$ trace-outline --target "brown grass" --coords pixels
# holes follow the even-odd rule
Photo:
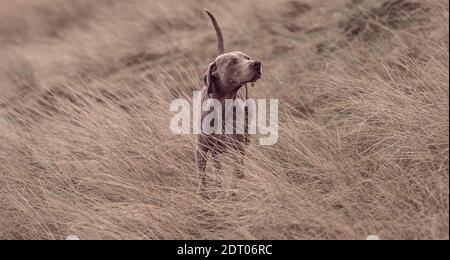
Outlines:
[[[157,1],[20,0],[0,2],[0,239],[61,239],[73,233],[84,239],[363,239],[372,233],[384,239],[449,239],[449,83],[448,2],[443,0],[420,1],[421,5],[412,11],[395,8],[395,18],[383,13],[381,1],[338,0],[334,1],[236,1]],[[211,186],[217,195],[207,201],[197,193],[199,179],[195,170],[193,136],[172,136],[169,130],[169,103],[175,98],[188,97],[201,86],[201,77],[215,52],[215,37],[208,20],[201,12],[205,6],[216,14],[224,28],[227,49],[241,49],[265,63],[265,78],[249,93],[254,97],[279,98],[281,106],[279,143],[271,147],[261,147],[253,140],[246,160],[246,178],[241,181],[235,180],[227,164],[222,188]],[[357,28],[362,24],[364,29],[348,38],[348,28]]]

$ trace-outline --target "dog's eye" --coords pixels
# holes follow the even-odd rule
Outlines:
[[[250,57],[246,57],[247,60],[250,60]]]

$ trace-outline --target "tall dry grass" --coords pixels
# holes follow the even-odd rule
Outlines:
[[[22,0],[0,2],[0,141],[0,239],[61,239],[73,233],[84,239],[362,239],[373,233],[384,239],[449,239],[449,109],[448,2],[443,0],[420,1],[419,6],[410,1],[391,1],[383,7],[381,1],[306,1],[225,1],[119,1]],[[245,180],[235,180],[231,170],[231,160],[223,159],[227,162],[223,176],[210,175],[213,198],[204,200],[197,192],[199,179],[194,167],[194,136],[174,136],[169,132],[170,102],[179,97],[191,98],[192,92],[201,86],[201,77],[215,52],[214,35],[207,19],[201,12],[205,6],[216,14],[224,28],[227,50],[240,49],[264,62],[265,76],[250,93],[252,97],[280,98],[280,133],[278,145],[261,148],[254,139],[245,158]],[[223,182],[223,187],[215,186],[217,177]]]

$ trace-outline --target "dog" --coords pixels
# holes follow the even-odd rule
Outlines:
[[[211,20],[216,32],[217,42],[217,56],[215,60],[209,64],[207,71],[203,79],[204,86],[202,88],[200,96],[200,104],[203,104],[211,99],[218,100],[224,108],[225,100],[244,99],[243,95],[239,92],[244,85],[247,92],[247,83],[253,84],[262,77],[262,62],[252,59],[243,52],[236,51],[225,53],[223,35],[220,27],[215,17],[208,10],[204,9]],[[206,175],[205,170],[207,162],[207,154],[211,153],[215,171],[221,173],[222,164],[218,156],[230,149],[238,153],[236,157],[235,172],[238,178],[243,178],[243,158],[245,154],[245,149],[248,142],[247,123],[248,125],[248,112],[246,109],[244,122],[245,126],[245,133],[221,134],[205,134],[202,132],[197,135],[196,141],[197,145],[196,150],[196,161],[197,167],[201,174],[201,186],[205,188],[206,182]],[[201,123],[210,111],[200,111],[200,115],[199,119]],[[226,117],[222,116],[222,126]],[[221,110],[225,113],[225,108]]]

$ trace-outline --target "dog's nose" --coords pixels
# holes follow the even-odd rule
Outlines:
[[[263,64],[259,61],[255,61],[251,63],[251,67],[255,69],[260,69],[262,65]]]

